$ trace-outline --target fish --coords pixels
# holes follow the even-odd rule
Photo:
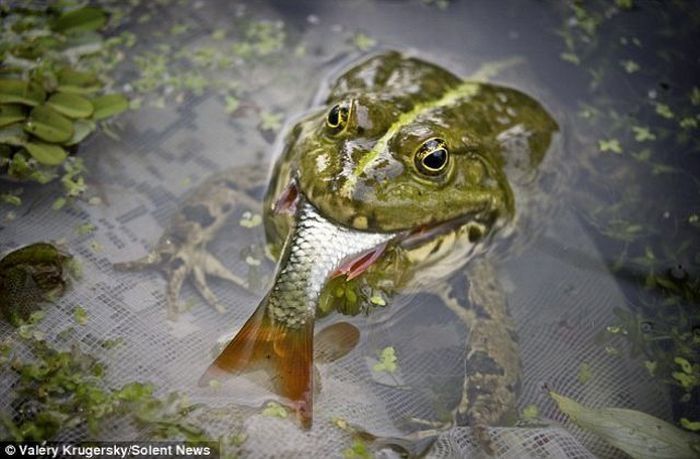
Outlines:
[[[377,233],[361,231],[339,225],[323,217],[311,203],[299,195],[295,211],[294,225],[284,245],[272,286],[248,320],[200,378],[199,384],[203,385],[257,369],[263,369],[273,376],[276,391],[290,402],[302,426],[307,430],[312,427],[313,397],[313,338],[314,322],[319,298],[326,281],[337,273],[356,276],[358,272],[369,268],[368,260],[376,260],[378,255],[399,233]]]

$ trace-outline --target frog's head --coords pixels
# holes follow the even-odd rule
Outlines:
[[[516,90],[486,84],[457,82],[433,100],[406,95],[405,91],[395,96],[385,91],[380,93],[344,94],[299,123],[293,130],[290,148],[295,149],[291,156],[299,159],[296,165],[298,186],[305,197],[328,218],[348,227],[376,232],[394,232],[429,228],[449,222],[473,219],[489,225],[514,213],[514,201],[506,172],[509,167],[534,168],[542,158],[557,127],[555,122],[537,102]],[[521,134],[518,148],[526,154],[515,167],[510,160],[514,132]]]

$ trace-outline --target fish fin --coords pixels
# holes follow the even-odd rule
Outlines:
[[[213,380],[221,380],[231,376],[245,373],[252,369],[263,368],[272,376],[275,389],[282,396],[290,400],[303,427],[310,428],[312,423],[313,372],[313,321],[308,321],[297,328],[291,328],[273,320],[266,310],[266,301],[263,301],[256,311],[248,320],[243,327],[208,368],[199,380],[200,385],[206,385]]]
[[[387,244],[385,243],[379,245],[373,249],[343,262],[343,264],[333,273],[331,277],[337,277],[344,274],[348,280],[352,280],[362,274],[380,258],[386,250]]]
[[[326,327],[315,335],[314,342],[314,362],[318,364],[325,364],[337,361],[351,352],[358,344],[360,337],[360,331],[356,326],[347,322],[337,322]]]

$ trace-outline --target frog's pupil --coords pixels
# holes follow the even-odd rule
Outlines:
[[[336,105],[331,110],[328,117],[329,124],[333,125],[337,125],[339,121],[339,107],[340,106]]]
[[[328,124],[333,127],[339,126],[340,122],[340,107],[339,105],[335,105],[330,111],[328,115]]]
[[[438,170],[443,167],[446,161],[447,157],[447,153],[444,149],[440,148],[432,152],[428,155],[424,157],[423,162],[426,168],[433,170]]]

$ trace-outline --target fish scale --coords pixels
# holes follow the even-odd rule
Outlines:
[[[273,320],[278,321],[290,328],[296,328],[304,324],[315,315],[317,301],[323,287],[330,274],[337,270],[343,261],[353,256],[369,250],[392,239],[397,233],[375,233],[361,232],[340,226],[322,217],[311,203],[304,200],[300,205],[297,214],[295,231],[286,244],[279,264],[282,268],[277,273],[272,291],[268,298],[268,312]]]

